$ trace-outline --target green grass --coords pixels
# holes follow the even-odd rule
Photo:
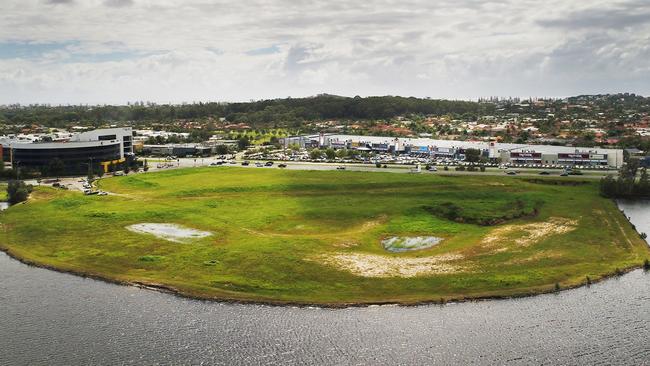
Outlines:
[[[87,197],[77,192],[37,188],[27,204],[15,206],[0,214],[0,247],[25,260],[66,270],[115,280],[168,286],[190,296],[223,299],[324,304],[428,301],[528,294],[553,290],[558,282],[563,288],[584,283],[588,275],[592,281],[623,269],[639,266],[650,256],[648,247],[610,200],[599,197],[596,182],[572,186],[544,184],[511,177],[418,175],[340,171],[308,171],[224,167],[173,170],[100,180],[99,187],[117,195]],[[414,276],[366,277],[331,261],[331,257],[360,255],[383,260],[408,262],[452,253],[459,258],[448,263],[455,271],[434,271]],[[182,244],[128,231],[125,226],[147,222],[174,223],[212,232],[213,236]],[[428,235],[445,238],[439,245],[425,250],[389,254],[381,244],[382,237],[395,236]],[[526,224],[551,225],[560,219],[574,223],[571,230],[530,239],[530,234],[522,231]],[[486,237],[498,235],[496,243],[486,245]],[[455,206],[453,218],[449,216],[450,203]],[[502,224],[491,226],[484,224],[496,220]]]

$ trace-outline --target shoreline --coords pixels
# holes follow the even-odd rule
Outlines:
[[[71,270],[66,270],[20,257],[7,248],[0,246],[0,252],[4,253],[10,258],[30,267],[50,270],[56,272],[94,280],[115,285],[128,286],[167,294],[186,299],[226,304],[251,305],[257,305],[279,307],[315,308],[328,309],[340,309],[379,306],[391,306],[414,307],[420,306],[443,305],[450,303],[508,300],[522,298],[530,298],[541,295],[558,293],[587,286],[618,277],[639,269],[643,269],[643,263],[602,275],[597,278],[561,287],[557,291],[552,284],[550,289],[543,289],[506,295],[470,296],[443,298],[436,300],[408,301],[379,301],[357,302],[325,303],[317,303],[293,301],[241,299],[222,297],[216,297],[194,295],[166,285],[136,281],[127,281],[114,279],[100,275]]]

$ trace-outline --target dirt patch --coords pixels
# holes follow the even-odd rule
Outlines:
[[[528,246],[536,243],[550,236],[567,233],[576,229],[577,225],[577,220],[573,220],[564,218],[550,218],[548,221],[517,225],[508,225],[497,228],[491,231],[482,241],[482,246],[491,247],[497,246],[502,243],[512,241],[507,236],[518,233],[524,234],[513,242],[519,246]]]
[[[391,277],[402,277],[407,278],[419,276],[456,273],[465,270],[459,264],[449,263],[465,258],[460,254],[446,254],[428,257],[414,258],[393,257],[369,254],[353,253],[337,253],[329,256],[321,256],[314,259],[314,260],[352,273],[358,276],[367,277],[378,277],[382,278]]]
[[[430,248],[440,243],[443,239],[438,237],[428,236],[417,236],[415,237],[390,237],[382,240],[382,245],[387,251],[396,253],[409,251],[420,250]]]
[[[129,230],[141,234],[149,234],[165,240],[180,243],[185,243],[212,235],[212,233],[185,227],[177,224],[163,223],[139,223],[141,224],[136,224],[125,227]]]

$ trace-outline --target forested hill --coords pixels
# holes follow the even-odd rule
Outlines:
[[[125,106],[8,106],[0,107],[0,123],[9,124],[41,124],[54,127],[63,127],[71,124],[94,125],[104,124],[108,122],[120,122],[129,121],[138,122],[157,121],[161,122],[182,119],[224,118],[235,123],[242,122],[255,126],[284,125],[296,125],[303,121],[334,119],[384,119],[408,114],[437,115],[474,116],[494,112],[495,104],[464,101],[438,100],[389,96],[373,97],[344,97],[328,95],[321,95],[315,97],[278,99],[238,103],[201,103],[177,105],[164,105],[137,103]]]

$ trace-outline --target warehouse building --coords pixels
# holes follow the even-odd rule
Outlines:
[[[361,151],[384,153],[416,155],[434,158],[442,158],[464,160],[465,149],[476,149],[481,151],[482,156],[493,162],[499,161],[505,164],[523,164],[573,166],[594,166],[620,168],[623,163],[623,150],[588,147],[574,147],[547,145],[518,144],[474,141],[437,140],[425,138],[402,138],[375,136],[345,135],[332,134],[311,135],[288,137],[280,140],[286,146],[296,144],[304,148],[311,148],[315,147],[340,149],[344,148]]]

